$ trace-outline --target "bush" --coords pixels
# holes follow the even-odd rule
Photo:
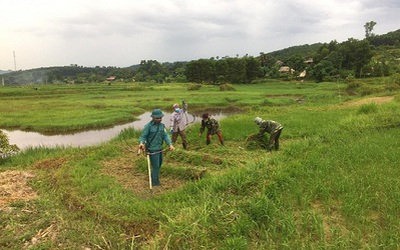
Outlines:
[[[347,84],[347,88],[349,89],[353,89],[361,87],[365,85],[366,84],[362,81],[352,80],[348,80],[346,79]]]
[[[396,91],[400,90],[400,84],[388,84],[390,85],[385,85],[385,90],[390,91]]]
[[[236,91],[236,89],[230,84],[221,84],[219,85],[220,91]]]
[[[190,84],[187,89],[191,91],[192,90],[198,90],[203,86],[200,84]]]
[[[386,79],[385,84],[390,85],[396,85],[400,86],[400,74],[398,73],[391,75],[390,77]]]
[[[370,95],[373,94],[380,93],[384,91],[384,88],[381,86],[374,87],[370,85],[363,85],[363,86],[359,88],[359,94],[362,96]]]
[[[18,153],[21,150],[15,145],[10,145],[9,142],[8,136],[5,134],[0,129],[0,158],[5,158],[9,156],[11,156]]]

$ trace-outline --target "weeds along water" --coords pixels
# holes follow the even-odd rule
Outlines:
[[[267,86],[261,85],[238,86],[239,91],[249,90],[242,95],[228,93],[247,111],[220,121],[226,143],[222,148],[215,137],[207,147],[204,137],[198,139],[199,124],[193,124],[188,134],[189,152],[181,149],[178,141],[176,151],[165,154],[161,175],[162,188],[151,192],[148,188],[145,157],[134,154],[141,131],[126,129],[111,141],[98,146],[83,148],[28,149],[21,154],[2,161],[0,167],[1,171],[15,170],[35,172],[35,178],[28,184],[40,195],[34,200],[12,202],[0,210],[0,246],[5,249],[20,249],[23,245],[44,249],[76,249],[84,247],[110,249],[304,249],[327,248],[335,249],[398,248],[399,236],[399,163],[400,105],[398,97],[387,103],[343,107],[326,86],[310,84],[301,87],[285,84],[280,96],[276,99],[268,97],[272,92],[278,97],[281,85]],[[244,146],[244,139],[250,134],[258,131],[253,121],[255,116],[277,120],[284,125],[280,151],[267,155],[263,149],[248,150]],[[192,94],[193,106],[207,107],[219,102],[223,106],[225,102],[213,97],[215,91],[211,85]],[[163,100],[178,90],[182,96],[187,90],[180,86],[152,86],[160,95],[158,102],[171,102]],[[301,105],[294,101],[287,105],[281,98],[293,98],[296,89],[301,89],[304,101]],[[203,178],[193,180],[193,176],[205,169]],[[151,100],[141,106],[147,109]],[[269,104],[265,105],[264,98],[270,98]],[[144,89],[143,96],[151,96]]]

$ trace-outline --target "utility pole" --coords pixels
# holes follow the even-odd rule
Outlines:
[[[14,61],[14,69],[16,72],[16,60],[15,51],[13,51]]]

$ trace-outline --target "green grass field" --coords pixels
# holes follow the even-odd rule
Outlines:
[[[0,89],[0,127],[23,129],[45,132],[61,132],[102,127],[133,120],[139,115],[158,107],[169,113],[173,103],[187,100],[190,112],[201,112],[209,110],[231,110],[240,111],[220,121],[226,146],[220,146],[216,136],[207,147],[204,138],[197,138],[199,123],[192,124],[187,131],[189,151],[183,150],[179,139],[175,151],[166,153],[161,172],[162,187],[150,191],[148,186],[147,163],[145,157],[136,155],[140,131],[126,129],[110,142],[97,146],[82,148],[31,148],[15,156],[0,161],[0,249],[155,249],[400,249],[400,155],[400,96],[398,91],[385,90],[382,79],[376,78],[369,81],[377,90],[367,95],[356,89],[349,91],[344,83],[291,83],[273,82],[248,85],[233,85],[235,91],[221,91],[218,86],[204,85],[198,90],[188,90],[188,84],[178,84],[54,85],[44,85],[35,90],[30,87],[5,87]],[[268,155],[263,149],[246,147],[246,137],[259,131],[252,119],[257,116],[278,121],[285,126],[281,136],[281,150]],[[193,180],[203,170],[207,171],[199,181]],[[20,187],[12,187],[20,180],[28,180]]]

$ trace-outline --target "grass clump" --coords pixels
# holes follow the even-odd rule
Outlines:
[[[267,137],[264,133],[263,135],[257,134],[250,134],[246,139],[245,148],[248,150],[267,149],[268,141],[268,135]]]
[[[187,90],[192,91],[198,90],[203,86],[200,84],[189,84],[187,88]]]
[[[370,104],[365,104],[358,108],[358,113],[361,114],[365,114],[374,113],[378,111],[378,105],[374,103],[368,103]]]
[[[234,85],[230,84],[225,83],[227,84],[220,84],[219,87],[220,91],[236,91],[236,89],[232,86]]]

